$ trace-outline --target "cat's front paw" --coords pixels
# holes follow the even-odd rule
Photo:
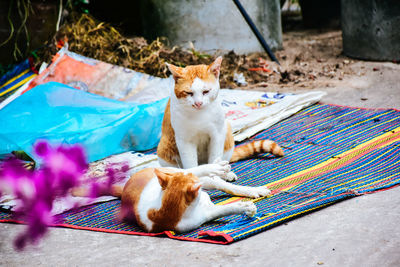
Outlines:
[[[266,187],[261,186],[259,187],[247,187],[247,188],[246,192],[242,195],[251,198],[258,198],[267,196],[272,192]]]
[[[245,202],[240,202],[238,203],[243,210],[243,211],[247,216],[252,217],[257,213],[257,208],[255,204],[253,202],[249,201],[243,201]]]
[[[231,171],[225,174],[227,175],[223,177],[222,178],[227,181],[232,182],[237,180],[237,177],[235,173]]]
[[[261,186],[259,187],[255,187],[254,190],[257,195],[259,195],[256,197],[263,197],[267,196],[271,194],[271,192],[267,187]]]
[[[222,161],[218,159],[213,162],[215,163],[209,164],[207,165],[208,169],[208,176],[216,176],[220,177],[225,180],[229,179],[228,178],[228,174],[232,172],[230,172],[231,168],[228,161]],[[231,180],[233,176],[230,174],[229,177]],[[233,174],[235,177],[237,176]]]
[[[217,158],[214,162],[213,164],[218,165],[220,166],[215,168],[221,170],[217,173],[219,174],[214,173],[215,176],[219,176],[221,178],[226,181],[232,182],[237,180],[237,177],[235,173],[231,171],[231,167],[228,161],[221,161],[220,158]],[[211,175],[213,175],[212,173]],[[221,171],[222,170],[224,171]]]

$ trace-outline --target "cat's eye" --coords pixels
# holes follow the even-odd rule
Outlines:
[[[193,96],[193,92],[185,91],[186,94],[190,96]]]
[[[205,95],[209,93],[211,91],[209,90],[205,90],[204,92],[203,90],[203,95]]]

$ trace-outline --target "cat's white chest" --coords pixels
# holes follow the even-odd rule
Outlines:
[[[210,137],[209,133],[199,133],[194,139],[194,143],[197,148],[198,162],[201,163],[208,163],[208,159],[210,142]]]
[[[214,103],[203,110],[195,110],[187,111],[176,108],[171,107],[171,124],[177,136],[183,138],[196,140],[204,135],[208,135],[212,134],[216,132],[224,129],[224,124],[225,120],[223,111],[218,103]],[[205,141],[203,137],[201,141]]]
[[[225,138],[216,138],[220,136],[224,137],[226,134],[225,120],[223,111],[219,103],[214,103],[203,110],[195,110],[188,112],[184,112],[178,109],[171,109],[171,124],[174,130],[177,144],[184,143],[193,145],[196,151],[197,157],[197,163],[200,164],[209,163],[210,145],[211,140],[221,139],[221,143]],[[219,144],[218,146],[223,146],[223,144]],[[222,147],[221,152],[222,154]]]

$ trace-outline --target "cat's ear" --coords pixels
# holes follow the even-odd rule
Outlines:
[[[217,78],[219,78],[221,66],[222,60],[223,58],[220,56],[216,58],[214,62],[209,65],[209,69],[210,73],[211,73]]]
[[[194,200],[196,198],[201,187],[201,184],[197,183],[192,185],[187,188],[187,194],[186,198],[188,202],[190,202]]]
[[[165,190],[167,186],[171,175],[168,173],[162,171],[162,170],[155,168],[154,171],[158,179],[159,183],[161,186],[163,190]]]
[[[169,70],[172,74],[174,79],[175,79],[175,81],[180,78],[182,77],[182,68],[180,67],[178,67],[172,64],[165,63]]]

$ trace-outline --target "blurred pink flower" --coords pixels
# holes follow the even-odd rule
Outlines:
[[[128,171],[128,166],[121,165],[117,173],[112,167],[108,167],[106,181],[100,182],[93,177],[83,183],[82,178],[88,167],[83,148],[77,145],[71,146],[58,146],[52,147],[47,141],[38,141],[34,147],[34,151],[37,156],[42,159],[42,164],[39,169],[31,171],[26,170],[23,166],[22,162],[16,159],[12,158],[3,162],[0,168],[0,194],[5,193],[13,195],[19,202],[15,212],[15,217],[20,220],[24,221],[27,225],[26,230],[17,237],[14,244],[17,249],[21,250],[29,243],[37,243],[39,239],[43,237],[47,231],[47,227],[53,223],[53,218],[51,214],[54,200],[57,198],[66,196],[71,189],[85,184],[90,186],[90,197],[94,198],[100,195],[104,195],[111,191],[112,184],[121,180],[121,177],[125,177],[124,173]]]

